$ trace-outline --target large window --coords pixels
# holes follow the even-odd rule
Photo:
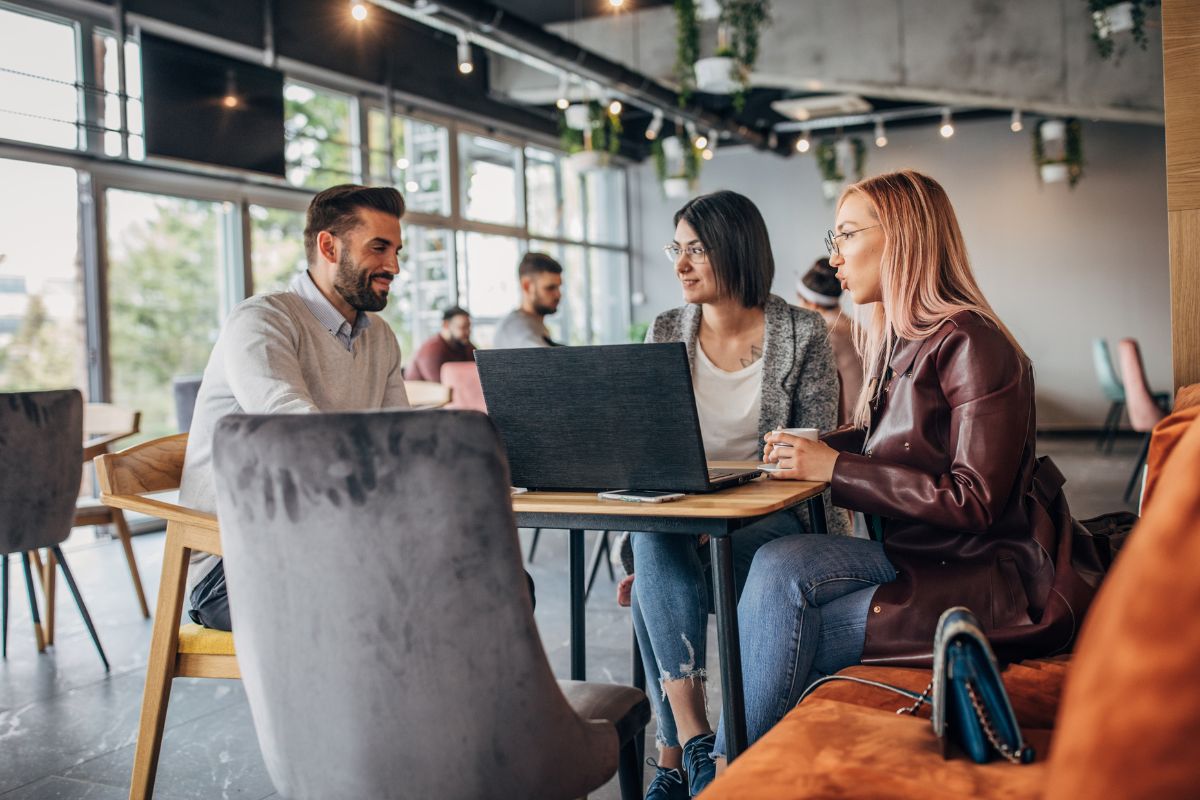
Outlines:
[[[100,113],[104,130],[103,137],[103,147],[106,156],[117,156],[121,155],[120,94],[117,39],[113,34],[97,31],[94,36],[97,55],[103,67],[99,75],[102,91],[99,97]],[[135,40],[127,39],[125,45],[126,93],[126,112],[128,155],[133,160],[145,159],[145,148],[140,59],[140,46]]]
[[[222,284],[230,269],[227,261],[231,205],[111,189],[106,193],[107,217],[109,337],[112,401],[122,406],[142,411],[141,433],[147,439],[176,431],[172,386],[172,377],[202,373],[217,336],[221,317]]]
[[[23,187],[21,202],[7,203],[5,213],[0,215],[0,392],[71,387],[87,388],[85,330],[83,324],[83,281],[77,241],[77,176],[73,169],[0,159],[0,186]]]
[[[251,226],[252,291],[256,294],[286,289],[293,277],[299,272],[308,268],[303,239],[305,212],[277,209],[251,204],[249,211]]]
[[[446,216],[450,215],[449,156],[449,137],[446,127],[402,116],[393,116],[390,169],[386,119],[384,112],[378,109],[368,111],[368,139],[370,150],[370,170],[373,183],[387,183],[389,179],[404,194],[408,210]]]
[[[382,314],[396,333],[401,346],[403,358],[408,361],[422,342],[441,328],[441,312],[456,303],[457,289],[454,238],[453,230],[431,228],[415,225],[403,226],[404,247],[400,254],[401,272],[393,283],[388,304]]]
[[[460,294],[465,306],[480,323],[473,325],[473,338],[477,345],[487,347],[491,345],[496,321],[513,310],[520,301],[520,291],[517,276],[517,265],[523,249],[521,240],[514,238],[472,232],[459,235],[463,257],[461,267],[465,284]]]
[[[287,178],[292,184],[318,190],[358,180],[355,152],[358,135],[356,121],[356,101],[350,96],[296,82],[287,82],[284,89]]]
[[[0,9],[0,137],[57,147],[76,148],[81,145],[81,105],[76,85],[79,80],[77,34],[76,24]]]
[[[521,174],[521,148],[495,139],[463,132],[459,138],[459,153],[462,175],[463,217],[473,221],[518,227],[524,225],[524,207]]]

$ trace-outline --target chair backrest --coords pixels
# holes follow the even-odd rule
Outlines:
[[[70,536],[82,474],[83,399],[78,389],[0,394],[0,555],[56,545]]]
[[[1121,382],[1114,369],[1108,344],[1106,340],[1101,338],[1092,339],[1092,351],[1094,367],[1098,381],[1107,399],[1111,402],[1123,402],[1125,398],[1125,392]]]
[[[427,408],[443,408],[451,401],[452,391],[449,387],[437,382],[418,380],[405,380],[405,389],[411,407],[418,409]]]
[[[1165,412],[1154,401],[1146,379],[1140,349],[1136,340],[1127,337],[1118,343],[1118,352],[1125,392],[1126,404],[1131,426],[1138,432],[1149,432],[1165,416]]]
[[[109,403],[87,403],[84,409],[83,422],[83,432],[86,437],[108,436],[118,434],[129,436],[138,433],[140,429],[140,412],[129,410]]]
[[[95,461],[98,482],[103,493],[114,495],[135,495],[179,489],[189,434],[183,433],[154,439],[124,450],[99,456]]]
[[[180,432],[189,432],[199,389],[202,381],[202,376],[195,376],[176,376],[172,381],[175,408],[178,428]]]
[[[441,383],[452,388],[452,398],[447,408],[487,412],[486,406],[477,367],[474,362],[448,362],[442,365],[440,376]]]
[[[279,794],[293,799],[343,797],[574,797],[605,780],[582,752],[616,754],[617,738],[611,727],[581,720],[566,703],[552,675],[534,624],[511,507],[509,475],[498,435],[486,415],[456,411],[402,411],[348,414],[228,416],[219,422],[214,441],[216,488],[235,641],[239,663],[265,762]]]

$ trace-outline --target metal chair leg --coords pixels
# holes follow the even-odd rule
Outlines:
[[[1096,451],[1102,451],[1107,447],[1111,434],[1119,419],[1120,407],[1118,401],[1113,401],[1110,405],[1105,418],[1104,423],[1096,444]]]
[[[640,738],[640,734],[635,734],[633,738],[624,744],[619,751],[618,772],[621,800],[641,800],[643,796],[643,775],[637,742]]]
[[[527,558],[527,563],[532,564],[534,559],[534,555],[537,547],[541,532],[541,528],[534,528]]]
[[[1125,404],[1121,401],[1117,401],[1114,405],[1114,415],[1112,423],[1109,429],[1105,450],[1105,454],[1111,454],[1115,441],[1120,429],[1121,418],[1124,412]]]
[[[1141,476],[1143,466],[1146,460],[1151,439],[1151,435],[1148,432],[1143,439],[1140,451],[1132,473],[1126,487],[1124,494],[1124,500],[1126,503],[1130,502],[1130,497]]]
[[[602,561],[607,561],[609,565],[610,580],[615,581],[615,576],[612,569],[611,562],[607,557],[610,552],[609,537],[610,531],[600,531],[591,556],[589,570],[589,575],[585,591],[585,601],[590,598],[590,594]]]
[[[33,582],[31,564],[28,552],[22,552],[22,561],[26,582],[27,592],[29,600],[37,647],[37,651],[41,653],[45,651],[45,641]]]
[[[69,588],[79,609],[92,640],[104,665],[105,671],[110,671],[110,666],[101,644],[89,613],[78,590],[76,583],[59,546],[55,545],[51,550],[58,561]]]

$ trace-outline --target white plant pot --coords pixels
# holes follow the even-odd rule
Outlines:
[[[689,197],[691,193],[691,189],[687,178],[677,177],[675,178],[668,178],[664,180],[662,185],[665,196],[669,199],[683,199]]]
[[[730,94],[740,89],[740,84],[734,77],[734,60],[727,57],[710,57],[697,60],[694,65],[697,89],[704,92],[719,94]]]
[[[670,136],[662,140],[662,148],[664,156],[668,163],[677,160],[681,162],[684,156],[684,144],[678,136]]]
[[[1040,131],[1043,142],[1047,142],[1065,139],[1066,129],[1066,125],[1065,121],[1058,119],[1051,119],[1041,122],[1040,127]]]
[[[583,131],[590,127],[591,121],[590,110],[588,104],[571,104],[564,112],[565,121],[568,128]]]
[[[577,172],[586,172],[602,168],[608,165],[610,161],[610,154],[604,151],[588,150],[583,150],[567,156],[567,160],[573,169]]]
[[[1043,183],[1052,183],[1067,182],[1069,178],[1069,171],[1067,163],[1049,163],[1040,165],[1040,173]]]
[[[721,12],[721,6],[718,0],[699,0],[696,4],[696,15],[698,20],[703,21],[709,21],[718,19]]]

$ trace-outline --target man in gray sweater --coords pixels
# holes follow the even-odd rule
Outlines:
[[[340,185],[316,194],[308,209],[304,237],[308,270],[295,276],[287,290],[248,298],[237,306],[226,321],[206,367],[193,415],[180,492],[181,504],[214,514],[216,510],[211,445],[216,423],[222,416],[233,413],[304,413],[408,408],[398,342],[387,323],[371,314],[385,308],[391,282],[399,271],[398,254],[402,246],[400,220],[406,210],[402,196],[393,188]],[[209,628],[232,630],[221,558],[195,552],[189,571],[190,617]]]
[[[561,300],[562,266],[548,254],[528,251],[523,257],[518,268],[518,272],[522,294],[522,304],[498,323],[493,339],[493,347],[500,349],[554,346],[558,344],[552,340],[544,321],[546,316],[556,313]]]

